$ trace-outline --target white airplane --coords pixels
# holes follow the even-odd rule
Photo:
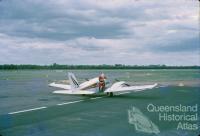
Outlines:
[[[100,84],[99,77],[94,77],[96,78],[91,79],[80,84],[78,82],[74,74],[69,72],[68,75],[69,80],[70,84],[69,85],[63,84],[58,84],[54,82],[49,84],[49,86],[60,88],[63,90],[57,90],[52,93],[59,94],[66,94],[81,95],[85,95],[100,94],[104,93],[110,96],[113,96],[114,93],[118,93],[135,92],[142,91],[144,90],[151,89],[157,86],[158,84],[156,83],[152,85],[139,85],[131,86],[127,84],[123,81],[120,81],[116,82],[109,87],[106,87],[105,82],[106,84],[106,79],[107,78],[103,77],[104,82],[104,86],[100,87],[99,84]]]

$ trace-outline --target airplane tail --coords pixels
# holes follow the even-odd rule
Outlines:
[[[68,74],[68,79],[69,77],[70,84],[72,88],[78,88],[79,86],[79,84],[74,74],[70,72]]]

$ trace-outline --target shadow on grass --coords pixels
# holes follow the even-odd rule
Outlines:
[[[113,97],[109,97],[109,98],[120,99],[161,99],[161,97],[160,96],[156,96],[142,95],[127,95],[129,94],[123,95],[124,94],[120,95],[114,95]]]

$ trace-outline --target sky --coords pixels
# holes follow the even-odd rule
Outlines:
[[[0,0],[0,64],[34,64],[45,65],[54,63],[63,64],[83,65],[113,64],[140,65],[200,65],[199,16],[199,4],[198,0],[169,0],[165,1],[161,0]]]

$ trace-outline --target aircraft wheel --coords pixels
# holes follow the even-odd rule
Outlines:
[[[111,98],[113,96],[113,92],[110,92],[109,95]]]

